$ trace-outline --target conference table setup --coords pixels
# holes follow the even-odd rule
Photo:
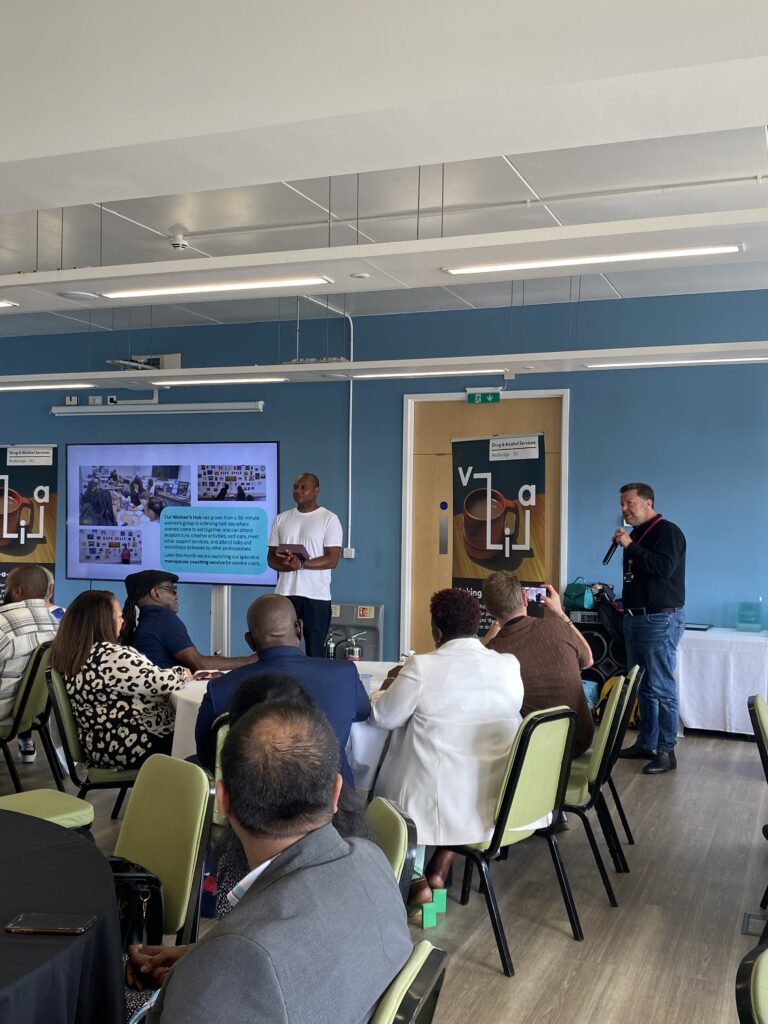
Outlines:
[[[96,845],[77,833],[29,815],[0,810],[0,828],[3,838],[0,860],[3,882],[0,891],[0,1021],[20,1024],[123,1024],[125,1013],[120,934],[112,871]],[[81,934],[10,934],[4,927],[20,914],[72,914],[84,919],[95,917],[94,923]]]
[[[347,749],[347,756],[354,775],[356,788],[366,790],[371,789],[390,734],[389,730],[379,728],[370,722],[352,723]],[[175,709],[175,721],[172,752],[173,757],[186,758],[196,753],[195,726],[199,707],[204,697],[209,680],[194,679],[170,696]],[[361,680],[370,696],[380,688],[389,671],[398,664],[397,662],[357,661],[356,665]]]

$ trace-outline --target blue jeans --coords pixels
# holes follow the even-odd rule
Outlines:
[[[623,622],[628,667],[638,664],[644,671],[638,694],[640,721],[637,743],[641,747],[662,752],[672,751],[676,743],[678,723],[678,701],[675,676],[677,649],[684,630],[684,613],[681,609],[672,613],[655,613],[642,616],[625,615]]]

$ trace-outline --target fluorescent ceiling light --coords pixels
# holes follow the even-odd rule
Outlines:
[[[164,296],[230,292],[280,288],[302,288],[335,283],[330,278],[322,276],[300,278],[267,280],[234,283],[228,284],[204,284],[157,288],[131,289],[101,293],[103,297],[112,299],[125,298],[156,297]]]
[[[743,244],[723,245],[601,255],[595,256],[537,260],[452,268],[442,268],[444,272],[454,275],[494,273],[541,269],[583,266],[599,264],[692,257],[733,254],[743,251]]]
[[[4,299],[0,299],[0,308],[18,307],[19,303]]]
[[[461,370],[439,370],[412,372],[414,371],[394,371],[378,373],[350,374],[352,378],[358,380],[404,377],[409,378],[447,376],[470,376],[498,374],[504,374],[506,370],[497,368],[489,369],[468,369]]]
[[[85,383],[70,383],[65,381],[60,383],[40,384],[28,384],[10,385],[0,384],[0,391],[16,391],[39,390],[57,390],[64,391],[94,388],[95,384]]]
[[[104,416],[176,414],[224,413],[263,412],[264,401],[249,402],[194,403],[166,404],[149,402],[145,404],[119,403],[111,405],[55,406],[51,407],[51,413],[55,416]]]
[[[752,356],[731,358],[727,357],[674,360],[608,363],[583,364],[585,368],[594,369],[612,369],[694,365],[713,364],[746,363],[768,362],[768,356]]]
[[[172,380],[159,380],[150,382],[151,386],[156,387],[167,387],[201,385],[230,384],[254,384],[259,383],[264,384],[278,382],[286,382],[289,378],[281,377],[228,377],[226,378],[215,378]]]

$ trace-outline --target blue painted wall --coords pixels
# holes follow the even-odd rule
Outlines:
[[[768,364],[740,366],[531,375],[511,383],[511,389],[570,388],[571,397],[569,537],[568,575],[619,583],[619,562],[605,569],[599,563],[618,520],[618,485],[631,479],[645,479],[657,489],[657,508],[682,526],[688,538],[688,618],[733,625],[737,600],[753,600],[768,589],[768,550],[763,535],[768,484],[765,471],[768,460]],[[355,323],[355,355],[358,359],[675,344],[761,339],[768,321],[768,291],[533,307],[360,318]],[[266,411],[259,415],[56,419],[48,413],[57,393],[0,394],[0,443],[53,442],[114,441],[276,439],[281,443],[281,506],[291,505],[290,485],[295,475],[308,468],[321,475],[323,503],[338,511],[346,527],[347,385],[331,383],[184,390],[183,401],[264,398]],[[398,655],[402,423],[402,394],[461,390],[478,379],[466,378],[356,383],[354,429],[353,540],[358,559],[342,563],[335,574],[334,597],[386,604],[386,657]],[[105,369],[104,360],[136,352],[182,352],[184,365],[270,363],[296,355],[293,323],[221,326],[17,339],[3,342],[2,373]],[[301,356],[343,354],[348,339],[340,322],[304,321],[301,336]],[[209,650],[209,588],[189,585],[181,588],[182,615],[200,649]],[[233,648],[242,654],[245,610],[258,588],[233,588]],[[83,586],[65,580],[62,542],[56,596],[66,604]]]

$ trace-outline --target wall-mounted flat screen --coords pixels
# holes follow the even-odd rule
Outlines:
[[[67,445],[67,510],[66,523],[67,577],[78,579],[123,580],[127,574],[152,567],[175,573],[185,582],[240,584],[274,586],[277,574],[267,564],[267,540],[278,502],[278,442],[194,443]]]

